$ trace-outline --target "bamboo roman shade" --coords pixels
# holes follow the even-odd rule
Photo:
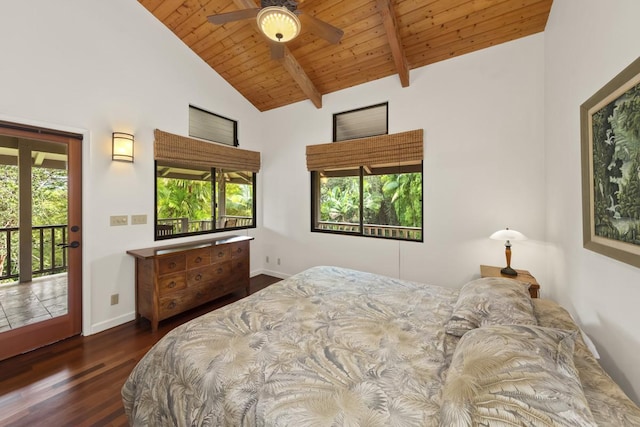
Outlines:
[[[307,167],[309,171],[318,171],[342,169],[364,166],[404,165],[420,163],[423,159],[423,129],[419,129],[390,135],[382,135],[317,145],[310,145],[306,147]]]
[[[156,161],[165,161],[171,163],[179,163],[187,166],[214,167],[229,170],[258,172],[260,168],[260,153],[253,151],[211,143],[187,137],[176,135],[156,129],[154,133],[155,138],[154,151],[154,157]]]

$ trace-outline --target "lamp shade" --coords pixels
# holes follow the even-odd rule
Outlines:
[[[525,240],[528,238],[521,233],[515,230],[512,230],[508,228],[494,232],[489,239],[505,241],[505,254],[507,266],[500,270],[501,274],[509,276],[517,276],[518,272],[511,267],[511,240]]]
[[[133,149],[134,151],[134,136],[131,134],[119,132],[112,132],[112,160],[116,161],[133,162],[134,160]]]
[[[497,240],[506,240],[510,241],[523,240],[527,240],[527,237],[523,234],[515,230],[512,230],[508,228],[504,228],[506,229],[495,231],[490,237],[490,239]]]
[[[269,6],[261,9],[257,16],[257,23],[262,32],[270,39],[277,42],[287,42],[295,38],[299,34],[301,25],[299,19],[295,14],[285,7],[279,6]]]

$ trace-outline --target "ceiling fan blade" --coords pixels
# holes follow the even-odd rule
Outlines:
[[[213,15],[208,16],[207,18],[210,23],[217,25],[222,25],[230,22],[248,19],[255,18],[260,10],[258,7],[254,9],[243,9],[231,12],[224,13]]]
[[[272,59],[276,60],[284,58],[284,50],[285,46],[284,43],[272,42],[270,42],[271,58]]]
[[[308,28],[308,30],[317,36],[322,38],[333,44],[338,44],[344,33],[342,30],[331,25],[326,22],[300,11],[299,17],[302,22],[302,26]]]

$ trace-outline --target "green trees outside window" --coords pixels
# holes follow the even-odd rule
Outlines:
[[[192,234],[203,234],[242,228],[255,228],[255,173],[244,171],[231,171],[213,168],[185,167],[158,163],[156,169],[156,239],[165,239]]]
[[[67,222],[67,170],[41,167],[34,168],[32,170],[32,206],[32,227],[53,226],[62,226],[43,234],[42,243],[46,248],[51,246],[51,232],[55,233],[55,242],[62,242]],[[17,276],[20,268],[19,261],[19,243],[18,239],[19,215],[19,171],[17,165],[0,165],[0,231],[0,276]],[[48,250],[42,251],[42,260],[39,251],[33,251],[32,266],[33,271],[39,271],[41,263],[48,270],[54,269],[58,266],[64,265],[63,257],[64,249],[56,248],[53,252]],[[33,242],[40,242],[39,230],[33,230],[34,235]],[[11,271],[8,271],[7,259],[11,256]],[[8,253],[10,247],[11,254]],[[4,281],[13,281],[8,279]]]
[[[334,232],[395,239],[422,241],[422,178],[421,165],[396,168],[382,168],[378,171],[364,168],[349,171],[319,172],[312,172],[312,203],[313,207],[312,231]]]

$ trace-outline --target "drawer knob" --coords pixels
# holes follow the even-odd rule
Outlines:
[[[203,259],[199,256],[195,259],[195,263],[200,263],[202,260]]]
[[[171,301],[168,305],[168,309],[173,309],[177,306],[176,305],[175,301]]]
[[[195,277],[196,282],[197,281],[200,281],[202,279],[202,275],[201,274],[197,274]]]
[[[241,253],[242,252],[242,248],[238,248],[237,251],[237,253]]]
[[[219,274],[222,274],[223,270],[223,268],[219,267],[217,270],[218,275]]]
[[[168,285],[169,288],[174,288],[176,286],[176,282],[175,281],[171,281]]]
[[[176,263],[174,262],[170,262],[169,267],[171,269],[175,268],[176,267]]]
[[[217,256],[220,258],[224,256],[224,252],[223,251],[219,251]]]

